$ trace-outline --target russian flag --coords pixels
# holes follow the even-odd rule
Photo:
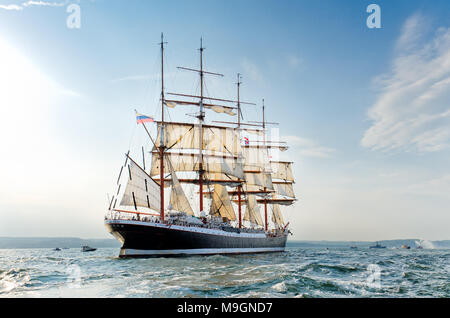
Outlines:
[[[154,122],[154,119],[151,117],[141,114],[137,112],[136,111],[136,116],[137,124],[141,123],[150,122]]]

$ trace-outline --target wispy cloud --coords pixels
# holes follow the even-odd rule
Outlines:
[[[110,80],[115,83],[115,82],[130,81],[135,81],[148,80],[157,78],[156,76],[148,75],[129,75],[131,76],[126,76]]]
[[[421,152],[428,152],[441,150],[450,146],[450,83],[450,27],[443,27],[430,31],[428,19],[420,14],[415,14],[406,21],[397,42],[394,59],[392,63],[392,71],[374,79],[374,83],[380,89],[380,93],[375,103],[369,110],[368,114],[373,123],[371,127],[366,131],[361,141],[362,145],[371,149],[387,151],[395,149],[408,150],[415,150]]]
[[[292,54],[288,56],[287,57],[287,61],[289,66],[293,68],[297,68],[302,65],[303,62],[301,58],[296,55]]]
[[[405,192],[414,194],[419,195],[432,195],[443,196],[447,198],[450,191],[450,173],[442,176],[427,180],[420,183],[416,183],[408,186],[404,189]]]
[[[18,11],[22,10],[27,7],[36,6],[58,7],[66,6],[65,5],[69,3],[67,2],[69,1],[60,2],[56,2],[36,1],[31,0],[22,3],[18,5],[17,4],[1,5],[0,4],[0,9],[11,10],[16,10]]]
[[[301,156],[313,157],[324,158],[330,158],[335,151],[335,149],[318,145],[315,141],[305,138],[297,136],[284,136],[280,139],[287,142],[291,147],[295,147],[298,152]]]
[[[10,4],[8,5],[0,5],[0,9],[9,10],[14,10],[18,11],[23,10],[23,7],[19,6],[21,5]]]
[[[264,79],[262,72],[256,64],[247,58],[244,58],[241,63],[244,73],[249,79],[253,81],[262,82]]]
[[[159,73],[156,73],[152,74],[143,74],[129,75],[116,78],[112,79],[111,82],[115,83],[119,82],[136,81],[147,81],[160,80],[161,78],[161,74]],[[181,73],[173,72],[167,72],[164,74],[164,78],[167,79],[182,78],[187,75]]]
[[[383,173],[379,173],[378,175],[383,178],[392,178],[400,176],[402,174],[399,172],[381,172]]]
[[[33,6],[48,6],[57,7],[64,6],[69,1],[59,2],[55,2],[37,1],[31,1],[33,0],[25,2],[23,4],[24,7]]]

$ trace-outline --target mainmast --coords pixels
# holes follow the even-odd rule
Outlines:
[[[182,67],[178,67],[178,69],[197,72],[200,74],[200,96],[181,94],[169,93],[167,94],[178,96],[190,97],[199,98],[199,103],[185,101],[173,100],[169,101],[175,103],[189,105],[198,105],[200,109],[199,115],[197,117],[199,121],[198,125],[199,127],[199,177],[198,181],[199,185],[200,211],[203,211],[203,179],[205,171],[203,167],[203,145],[204,147],[203,138],[203,126],[205,115],[205,105],[208,109],[208,107],[217,106],[223,107],[223,106],[211,104],[204,104],[204,75],[206,74],[219,76],[223,77],[223,74],[216,73],[205,71],[203,69],[203,53],[204,49],[201,37],[199,50],[200,52],[200,70],[190,68]],[[223,99],[217,99],[208,97],[208,99],[222,101],[228,101]]]
[[[264,148],[266,145],[266,141],[265,124],[265,113],[264,115],[265,110],[264,99],[262,99],[262,118],[263,136],[263,142]],[[265,221],[265,231],[269,230],[268,229],[268,225],[267,210],[267,200],[265,197],[264,201],[264,205]],[[264,191],[266,191],[266,187],[264,187]],[[264,174],[263,177],[264,179]]]
[[[161,33],[161,79],[161,121],[160,146],[159,150],[160,160],[160,198],[161,202],[160,211],[160,216],[161,222],[164,222],[164,146],[165,148],[164,141],[164,44],[168,42],[164,42],[163,33]]]
[[[200,112],[198,117],[199,121],[199,149],[200,147],[199,156],[199,178],[200,208],[200,212],[203,213],[203,172],[204,174],[203,167],[203,127],[202,129],[204,119],[203,102],[203,76],[204,78],[203,69],[203,51],[204,49],[202,45],[202,37],[200,40],[200,73],[199,71],[201,84],[200,101],[199,105],[200,107]]]
[[[240,78],[240,73],[238,73],[237,76],[237,103],[238,111],[237,115],[238,119],[237,126],[238,124],[238,128],[240,128],[241,108],[240,110],[240,83],[241,85]],[[239,185],[237,189],[238,191],[238,210],[239,224],[239,228],[243,227],[242,226],[242,222],[241,203],[241,185]]]

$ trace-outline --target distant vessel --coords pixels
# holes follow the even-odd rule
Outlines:
[[[83,246],[82,249],[83,252],[87,252],[94,251],[97,249],[95,248],[94,248],[87,246]]]
[[[386,246],[383,246],[378,243],[380,242],[376,242],[376,245],[372,246],[369,247],[372,248],[386,248]]]
[[[404,244],[400,247],[403,249],[410,249],[410,246]]]
[[[58,248],[53,249],[56,251],[61,251],[61,249],[57,247]]]
[[[357,246],[353,245],[349,247],[351,248],[349,249],[357,249]]]
[[[142,146],[143,160],[142,167],[127,154],[117,181],[117,190],[111,200],[105,222],[108,231],[122,243],[119,257],[146,257],[176,255],[235,254],[284,251],[289,231],[281,212],[280,205],[290,206],[296,201],[293,189],[294,180],[291,168],[292,162],[278,161],[271,150],[284,151],[288,148],[285,143],[277,140],[266,140],[267,125],[278,123],[267,122],[264,116],[264,99],[262,105],[262,121],[242,123],[241,104],[255,104],[240,101],[239,92],[242,76],[237,76],[237,101],[209,97],[204,95],[204,75],[224,75],[203,70],[203,46],[200,42],[200,70],[180,67],[184,70],[197,72],[200,76],[200,93],[196,95],[166,93],[184,100],[166,99],[164,89],[164,41],[161,35],[161,121],[156,121],[151,117],[136,113],[137,123],[143,125],[153,146],[150,170],[145,168],[145,154]],[[197,118],[197,122],[172,122],[165,119],[166,107],[177,108],[177,112],[183,112],[182,107],[187,105],[196,106],[200,112],[186,115]],[[211,121],[228,126],[205,123],[206,110],[235,117],[237,121]],[[152,137],[144,122],[156,122],[157,135]],[[171,197],[167,205],[164,198],[167,194]],[[207,199],[210,203],[209,210],[204,203]],[[264,217],[261,217],[260,206],[264,209]],[[270,211],[273,225],[269,226]],[[233,205],[237,205],[237,214]]]
[[[416,249],[433,249],[435,248],[433,242],[424,239],[420,239],[415,241]]]

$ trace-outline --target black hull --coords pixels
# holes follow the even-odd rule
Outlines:
[[[267,236],[262,232],[258,233],[232,232],[216,229],[210,229],[204,228],[169,225],[145,222],[120,220],[107,220],[105,224],[109,232],[115,236],[123,244],[119,257],[144,257],[167,256],[193,255],[230,254],[283,252],[286,244],[287,235],[274,236]]]

